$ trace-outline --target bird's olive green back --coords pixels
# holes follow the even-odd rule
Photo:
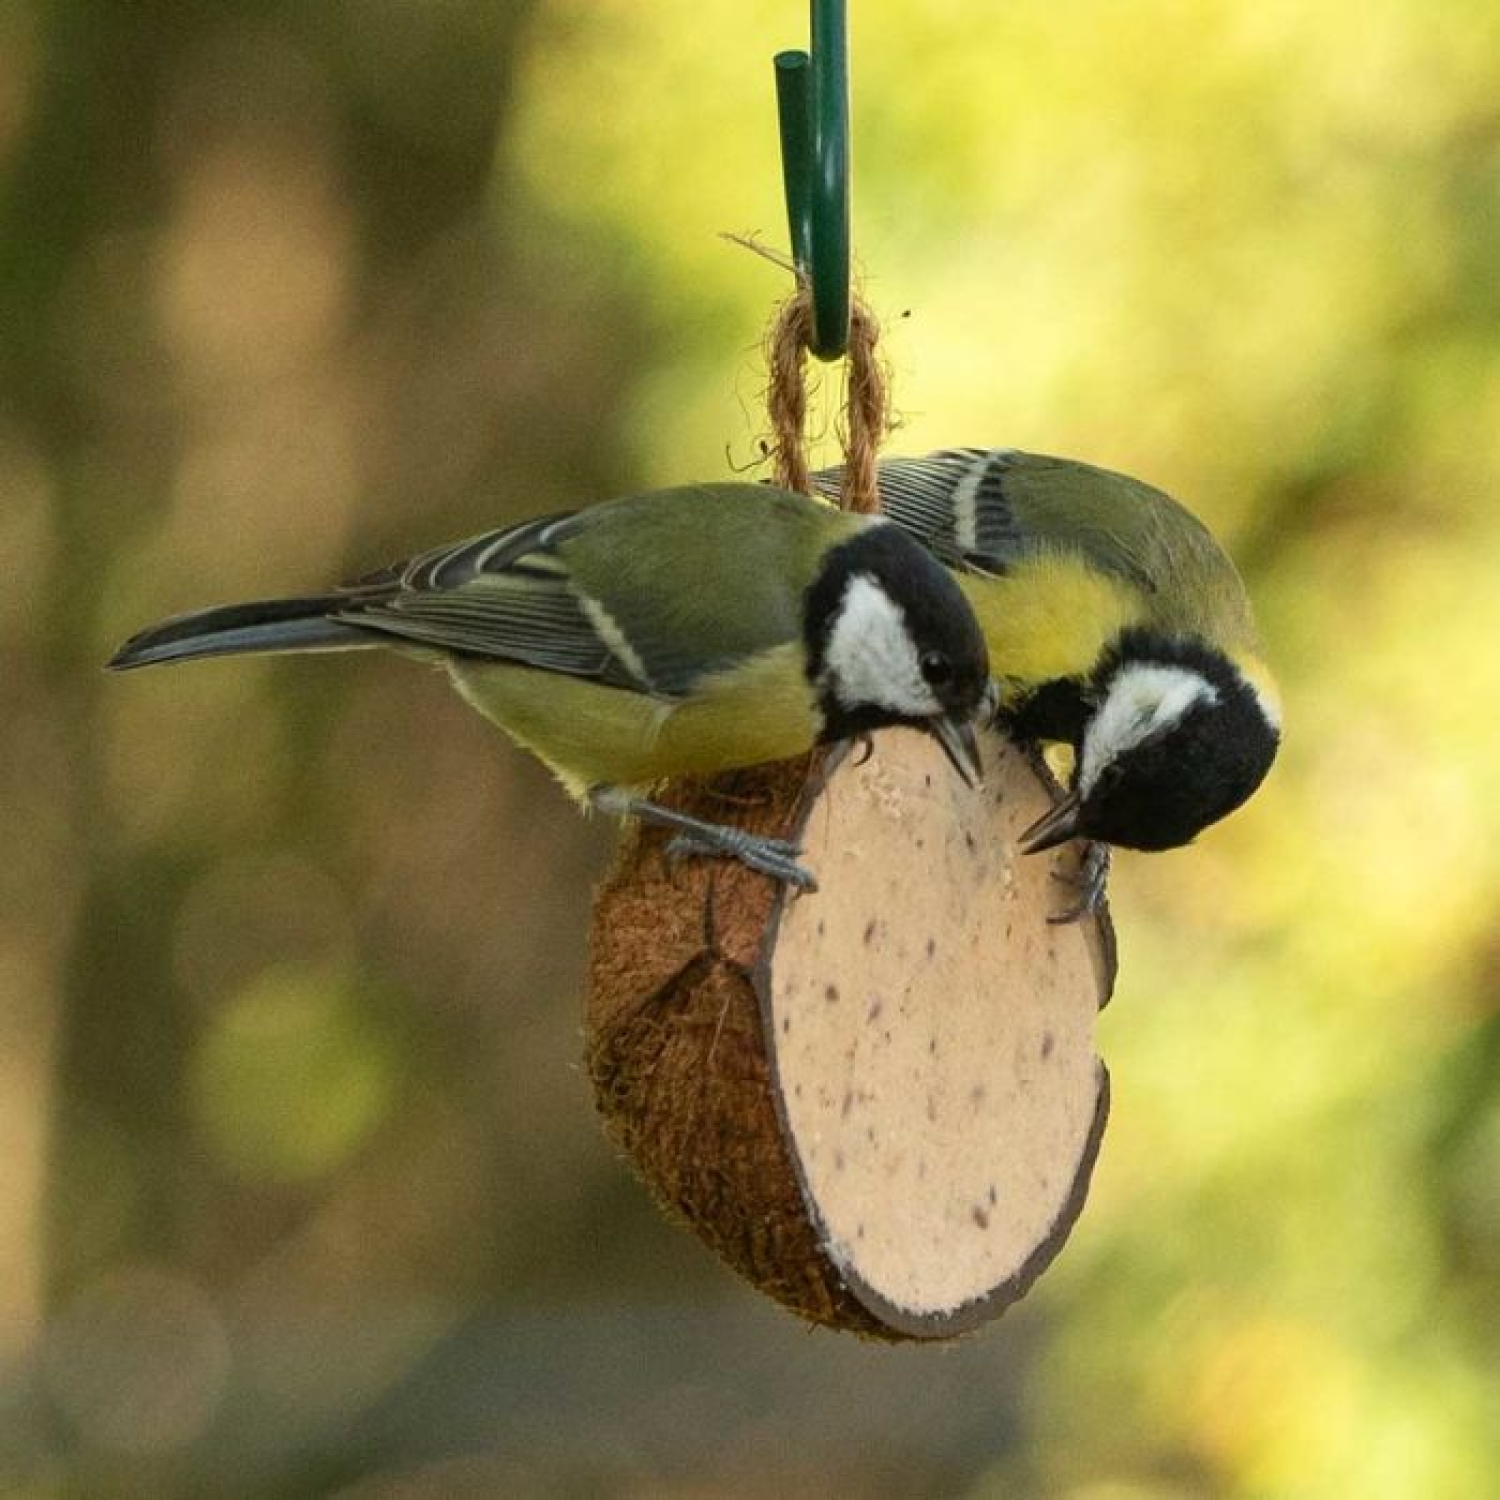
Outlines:
[[[721,484],[678,488],[601,503],[581,511],[540,517],[424,553],[367,578],[338,596],[333,616],[433,649],[586,678],[667,699],[687,696],[701,680],[802,640],[804,596],[829,550],[869,523],[818,501],[757,485]]]
[[[657,691],[680,692],[700,677],[801,638],[803,594],[817,574],[825,553],[868,522],[804,498],[751,483],[689,486],[610,502],[580,513],[579,524],[556,544],[577,591],[606,617],[594,622],[606,636],[613,632],[642,656],[646,676]]]
[[[990,599],[979,579],[967,590],[986,627],[997,672],[1005,674],[1007,661],[1025,661],[1017,675],[1027,676],[1033,656],[1039,672],[1087,670],[1104,644],[1103,633],[1136,624],[1212,640],[1234,655],[1255,655],[1259,648],[1247,598],[1233,564],[1201,522],[1164,492],[1128,476],[1070,460],[1006,450],[959,449],[880,463],[880,487],[886,513],[960,572],[996,579]],[[823,493],[837,493],[841,470],[829,470],[814,477]]]
[[[1001,491],[1017,526],[1021,548],[1056,548],[1085,554],[1099,568],[1124,575],[1142,590],[1143,622],[1175,634],[1195,634],[1237,650],[1255,647],[1255,634],[1247,597],[1234,565],[1204,525],[1183,506],[1156,488],[1125,475],[1087,465],[1043,456],[1017,453],[1002,468]]]

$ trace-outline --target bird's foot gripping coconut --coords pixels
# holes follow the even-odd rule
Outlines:
[[[1112,858],[1111,845],[1096,841],[1085,841],[1082,845],[1082,854],[1075,873],[1058,872],[1054,877],[1074,892],[1074,902],[1048,919],[1055,924],[1065,925],[1079,920],[1100,910],[1105,899]]]
[[[1094,1020],[1113,983],[1113,943],[1105,911],[1056,926],[1068,892],[1054,875],[1077,875],[1077,845],[1023,858],[1016,839],[1048,807],[1049,791],[1027,753],[985,735],[983,786],[966,786],[930,737],[899,728],[876,734],[872,756],[838,751],[672,788],[666,796],[682,813],[796,843],[819,891],[801,894],[732,862],[671,860],[668,831],[642,825],[599,897],[594,925],[587,1021],[589,1071],[611,1135],[628,1153],[660,1202],[758,1287],[809,1320],[885,1339],[952,1337],[1020,1297],[1060,1248],[1080,1210],[1105,1120],[1108,1078],[1094,1051]]]

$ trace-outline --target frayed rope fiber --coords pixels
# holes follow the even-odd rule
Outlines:
[[[887,380],[877,352],[880,325],[870,308],[857,296],[852,299],[847,364],[845,408],[839,431],[846,459],[840,501],[843,509],[863,514],[879,513],[876,460],[887,425]],[[766,401],[772,429],[770,452],[777,484],[800,493],[812,493],[806,445],[807,394],[806,370],[812,330],[812,299],[805,283],[784,304],[768,329],[765,348],[769,379]]]

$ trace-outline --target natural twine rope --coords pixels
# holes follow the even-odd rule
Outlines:
[[[845,510],[870,515],[880,510],[875,461],[886,430],[887,381],[876,352],[880,325],[869,307],[856,296],[851,299],[845,410],[838,430],[846,457],[840,503]],[[773,433],[770,448],[776,482],[785,488],[803,493],[812,493],[806,438],[807,399],[806,369],[812,331],[812,303],[810,290],[803,282],[782,307],[769,328],[764,349],[770,377],[766,400]]]

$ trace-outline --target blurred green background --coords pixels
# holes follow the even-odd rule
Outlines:
[[[5,0],[0,6],[0,830],[0,1493],[17,1496],[939,1495],[1129,1500],[1198,1496],[1472,1497],[1500,1492],[1500,43],[1495,0],[939,1],[854,9],[856,244],[896,370],[897,452],[965,442],[1063,452],[1141,474],[1199,508],[1242,560],[1285,683],[1289,735],[1278,771],[1250,808],[1185,852],[1117,864],[1123,975],[1101,1031],[1116,1103],[1090,1205],[1062,1257],[1026,1304],[957,1349],[877,1348],[800,1328],[659,1219],[592,1119],[578,1036],[585,916],[610,840],[429,673],[390,659],[248,661],[106,680],[99,665],[123,635],[166,612],[313,586],[515,516],[749,465],[760,452],[758,337],[784,278],[716,232],[783,237],[769,55],[806,35],[793,1]]]

